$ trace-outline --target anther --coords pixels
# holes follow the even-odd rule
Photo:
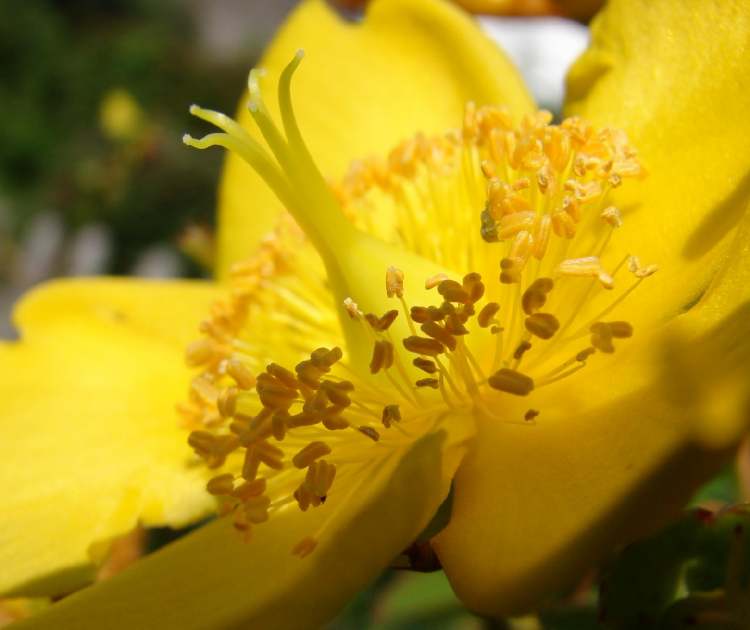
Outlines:
[[[206,489],[210,494],[218,496],[227,495],[231,494],[234,488],[234,475],[230,474],[223,474],[209,480],[206,485]]]
[[[425,323],[432,320],[432,316],[430,311],[427,307],[415,306],[410,308],[410,316],[413,321],[417,323]]]
[[[346,392],[351,392],[354,388],[352,383],[348,381],[335,382],[326,380],[321,382],[321,390],[332,404],[341,407],[347,407],[351,405],[351,400]],[[392,363],[392,348],[391,350],[390,362]],[[388,363],[384,368],[391,367]]]
[[[284,440],[286,434],[288,423],[290,416],[287,411],[276,411],[271,418],[271,428],[272,434],[276,440],[280,442]]]
[[[286,386],[292,389],[296,389],[299,387],[299,383],[292,372],[281,366],[275,363],[270,363],[266,369],[267,372]]]
[[[622,219],[620,211],[614,206],[609,206],[602,211],[600,216],[604,220],[613,228],[618,228],[622,226]]]
[[[514,360],[520,361],[528,350],[532,349],[532,344],[527,340],[522,340],[518,345],[514,351],[513,356]]]
[[[221,392],[217,399],[217,408],[221,416],[225,418],[233,416],[236,409],[237,397],[239,392],[236,387],[228,387]]]
[[[555,316],[549,313],[541,313],[537,312],[526,318],[524,324],[526,329],[534,335],[543,339],[550,339],[556,333],[560,326],[559,322]]]
[[[351,426],[347,420],[339,415],[343,409],[335,407],[329,407],[326,413],[322,418],[322,423],[325,428],[333,431],[347,429]]]
[[[457,346],[457,342],[454,336],[444,328],[435,322],[428,322],[420,326],[421,330],[430,337],[438,341],[452,351],[455,351]]]
[[[357,431],[358,431],[367,437],[376,442],[380,440],[380,434],[373,428],[365,425],[357,427]]]
[[[575,277],[596,277],[605,289],[612,289],[614,285],[613,279],[603,268],[598,257],[592,256],[580,258],[563,260],[557,267],[556,271],[559,275]]]
[[[391,310],[386,312],[383,316],[379,318],[371,313],[366,313],[365,318],[371,327],[377,332],[382,332],[388,329],[398,316],[398,310]]]
[[[255,444],[255,455],[262,463],[271,468],[278,470],[283,469],[283,451],[266,441],[261,441]]]
[[[395,404],[385,405],[383,409],[381,420],[383,425],[388,428],[395,422],[401,422],[401,415],[399,406]]]
[[[533,409],[529,409],[524,415],[524,420],[528,422],[531,422],[541,413],[537,410]]]
[[[490,179],[494,178],[496,176],[496,172],[495,168],[494,163],[488,160],[483,160],[480,165],[480,167],[485,178]]]
[[[386,272],[386,289],[387,297],[396,297],[400,298],[403,297],[403,287],[404,275],[403,271],[392,266],[389,266]]]
[[[431,338],[427,338],[416,336],[411,336],[403,339],[402,343],[407,350],[416,354],[431,356],[436,356],[444,352],[443,344],[436,340]]]
[[[438,287],[438,292],[446,301],[464,304],[470,302],[470,297],[461,284],[453,280],[446,279],[439,283]]]
[[[509,251],[509,258],[514,261],[520,266],[522,270],[530,255],[533,244],[533,238],[530,232],[526,230],[522,230],[516,234]]]
[[[338,346],[331,349],[322,347],[317,349],[311,353],[310,358],[313,363],[319,367],[330,369],[331,367],[343,357],[343,352]]]
[[[356,302],[355,302],[349,297],[344,299],[343,303],[346,310],[351,319],[357,320],[361,318],[363,315]]]
[[[439,385],[438,379],[434,378],[424,378],[416,381],[415,385],[420,388],[429,387],[435,389],[437,389]]]
[[[468,320],[468,315],[463,312],[459,313],[454,313],[447,316],[444,324],[445,330],[448,334],[456,336],[461,336],[469,334],[468,329],[463,324],[463,322]],[[426,324],[421,327],[426,333],[425,327],[430,324]]]
[[[265,373],[260,375],[259,374],[256,390],[263,405],[275,409],[287,409],[297,396],[297,391],[284,385],[279,381],[271,380],[273,377]],[[263,376],[269,376],[267,380]]]
[[[628,338],[632,337],[633,333],[633,329],[632,325],[628,322],[624,321],[615,321],[607,323],[614,338]]]
[[[639,260],[636,256],[630,256],[628,259],[628,270],[636,277],[640,279],[648,277],[654,274],[658,269],[657,265],[649,265],[645,267],[642,267]]]
[[[495,389],[512,394],[520,396],[527,396],[534,388],[534,382],[532,378],[520,372],[506,368],[502,368],[494,374],[488,378],[488,384]]]
[[[249,446],[246,450],[243,462],[243,465],[241,475],[247,481],[252,481],[256,478],[260,463],[260,459],[256,455],[256,450],[255,446]]]
[[[394,358],[394,350],[392,345],[389,341],[383,340],[377,340],[374,345],[372,358],[370,364],[370,370],[371,374],[376,374],[382,369],[387,369],[392,366]]]
[[[188,365],[192,367],[196,367],[210,362],[216,355],[216,343],[211,339],[204,337],[189,344],[186,351],[186,360]]]
[[[442,282],[448,279],[447,275],[443,273],[438,273],[433,276],[429,277],[425,280],[425,289],[429,290],[437,286]]]
[[[308,468],[305,481],[316,497],[321,498],[326,496],[332,484],[336,474],[336,466],[327,462],[326,460],[319,460],[312,463]]]
[[[485,287],[479,274],[475,272],[472,272],[464,276],[462,283],[463,289],[469,296],[470,303],[473,304],[480,300],[483,296],[485,292]]]
[[[524,211],[506,215],[501,218],[499,222],[499,228],[497,232],[499,240],[505,240],[516,235],[523,230],[529,231],[534,224],[537,214],[533,211]]]
[[[268,510],[270,506],[270,497],[263,495],[252,497],[244,502],[244,512],[247,518],[247,520],[254,524],[259,524],[267,521],[269,517]]]
[[[576,228],[574,219],[567,212],[561,211],[552,212],[551,219],[551,226],[554,233],[561,238],[572,239],[576,233]]]
[[[295,366],[295,370],[297,377],[301,383],[313,389],[317,389],[320,386],[319,379],[326,373],[315,365],[310,360],[306,360],[299,363]]]
[[[501,260],[500,264],[501,272],[499,276],[500,282],[504,284],[512,284],[520,281],[522,268],[518,263],[519,262],[507,257]]]
[[[484,241],[490,243],[494,243],[499,241],[498,229],[498,225],[491,213],[486,207],[480,214],[480,234]]]
[[[413,365],[419,369],[429,374],[435,374],[438,370],[436,364],[431,360],[418,357],[413,360]]]
[[[244,501],[250,498],[261,495],[265,492],[267,484],[265,478],[259,478],[252,481],[246,481],[232,491],[231,495],[241,501]]]
[[[292,462],[295,467],[299,469],[304,469],[318,459],[331,453],[331,448],[325,443],[321,441],[315,441],[310,443],[303,448],[292,458]]]
[[[522,308],[525,314],[531,315],[543,307],[546,302],[547,296],[554,286],[553,280],[549,278],[537,278],[522,295]]]
[[[239,434],[240,445],[247,446],[254,443],[259,440],[268,438],[272,433],[271,420],[276,410],[270,407],[263,407],[257,415],[250,420],[246,431]]]
[[[597,322],[591,326],[591,343],[593,347],[602,352],[610,354],[614,352],[615,348],[612,342],[613,336],[612,331],[609,325],[603,322]]]
[[[495,302],[489,302],[481,310],[477,317],[477,322],[481,328],[485,328],[489,326],[500,309],[500,305]]]
[[[229,359],[226,365],[226,372],[236,383],[239,388],[245,390],[250,390],[255,384],[255,378],[251,372],[244,363],[237,359]]]

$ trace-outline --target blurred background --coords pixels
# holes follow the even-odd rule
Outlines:
[[[117,274],[165,277],[210,276],[215,196],[222,160],[221,152],[193,152],[182,147],[181,134],[192,125],[187,108],[194,101],[221,111],[233,112],[248,72],[281,21],[297,2],[290,0],[0,0],[0,337],[14,336],[8,317],[14,300],[28,287],[55,276]],[[462,609],[441,572],[421,573],[389,571],[358,596],[329,629],[468,629],[495,628],[581,630],[597,627],[596,593],[589,581],[541,616],[502,622],[481,619]],[[455,0],[477,14],[488,34],[502,44],[516,61],[540,104],[557,113],[561,110],[565,70],[588,43],[587,21],[601,2],[595,0]],[[697,497],[694,504],[717,506],[748,498],[750,458],[745,447],[737,467],[730,467]],[[118,546],[102,576],[114,573],[144,551],[162,545],[180,533],[165,531],[137,532]],[[43,602],[0,601],[0,626],[24,615]],[[358,19],[363,1],[340,0],[337,7],[349,19]],[[726,562],[726,540],[714,541],[712,562]],[[657,552],[665,571],[672,570],[676,558]],[[629,577],[627,555],[612,575]],[[672,549],[657,538],[651,548]],[[616,600],[613,605],[628,608],[629,602]]]

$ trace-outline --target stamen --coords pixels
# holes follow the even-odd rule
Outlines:
[[[403,342],[404,347],[409,351],[417,354],[431,356],[436,356],[444,352],[444,347],[440,342],[434,339],[415,336],[411,336],[404,339]]]
[[[401,298],[403,297],[404,279],[404,275],[402,271],[392,266],[387,269],[386,276],[386,287],[387,297],[396,297]]]
[[[527,396],[534,388],[534,382],[532,378],[522,373],[504,367],[488,378],[488,384],[495,389],[505,392],[520,396]]]
[[[598,279],[603,287],[607,289],[611,289],[615,286],[612,277],[605,271],[600,262],[598,257],[593,256],[581,258],[565,260],[558,265],[556,271],[560,276],[583,277],[593,277]]]
[[[542,339],[550,339],[556,332],[559,328],[560,324],[555,316],[549,313],[534,313],[525,319],[524,324],[527,330],[534,335]]]
[[[387,405],[383,408],[382,417],[382,423],[386,428],[390,428],[393,423],[400,422],[402,418],[401,417],[399,406],[391,404],[392,405]]]
[[[499,304],[495,302],[490,302],[484,306],[477,317],[477,321],[480,327],[487,328],[494,319],[500,308]]]
[[[376,442],[380,440],[380,435],[377,430],[371,427],[367,426],[358,426],[358,431],[367,437]]]
[[[331,448],[325,443],[320,441],[316,441],[308,444],[293,457],[292,462],[297,469],[302,469],[307,467],[316,460],[331,453]]]

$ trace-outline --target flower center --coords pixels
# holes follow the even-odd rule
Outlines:
[[[450,418],[471,415],[482,421],[533,423],[543,410],[528,408],[518,418],[507,415],[507,397],[522,397],[578,373],[595,353],[612,354],[618,341],[634,334],[630,323],[613,318],[619,305],[655,270],[626,255],[609,269],[604,263],[612,235],[623,219],[608,198],[624,179],[645,174],[622,131],[595,128],[576,118],[554,126],[547,111],[525,117],[517,126],[502,108],[467,106],[463,129],[428,139],[421,135],[398,146],[385,160],[371,159],[356,163],[341,183],[329,186],[322,178],[301,138],[291,106],[290,79],[301,58],[299,54],[281,75],[278,92],[285,134],[273,124],[261,100],[257,70],[250,76],[250,109],[276,161],[231,118],[193,106],[192,113],[224,130],[199,140],[185,136],[185,143],[195,147],[223,146],[240,154],[265,179],[294,217],[285,216],[251,259],[232,268],[231,291],[201,326],[203,337],[188,347],[188,363],[203,370],[193,381],[189,401],[180,407],[191,429],[189,444],[210,468],[221,470],[206,486],[234,516],[235,528],[246,533],[278,510],[326,506],[331,511],[323,526],[292,549],[300,557],[309,554],[349,495],[367,481],[368,469]],[[630,271],[634,279],[620,288],[620,276]]]

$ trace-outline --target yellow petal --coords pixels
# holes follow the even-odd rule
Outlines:
[[[400,141],[420,132],[434,133],[461,126],[464,103],[470,99],[482,104],[506,104],[517,117],[532,109],[532,101],[514,67],[471,19],[442,0],[377,0],[371,4],[362,24],[347,23],[337,16],[323,0],[307,0],[292,14],[259,64],[269,72],[261,82],[271,114],[278,119],[278,104],[273,96],[280,73],[300,47],[306,50],[306,62],[297,74],[293,87],[295,111],[311,153],[325,176],[339,179],[353,160],[374,154],[384,155]],[[219,257],[217,274],[222,278],[231,263],[252,253],[260,237],[272,227],[281,206],[257,175],[237,156],[229,155],[220,191]],[[243,99],[239,120],[259,139]]]
[[[470,425],[458,421],[442,431],[428,435],[386,461],[366,478],[356,478],[357,488],[348,483],[345,492],[336,496],[335,485],[324,505],[304,513],[294,507],[274,515],[269,522],[256,528],[252,541],[244,543],[224,518],[162,550],[114,578],[68,598],[18,628],[86,629],[155,627],[184,630],[203,628],[272,628],[276,630],[320,626],[333,616],[352,596],[392,561],[420,533],[449,491],[450,480],[465,449],[464,445]],[[332,517],[316,549],[304,559],[290,555],[290,547],[309,534],[327,518]]]
[[[725,263],[704,296],[691,310],[617,355],[615,364],[596,370],[596,358],[579,376],[516,409],[510,400],[507,412],[513,418],[529,406],[542,410],[536,427],[480,423],[477,440],[457,475],[451,524],[438,540],[438,552],[455,589],[467,604],[490,615],[527,610],[571,585],[615,546],[651,532],[682,508],[696,486],[707,478],[741,439],[750,424],[750,215],[746,213],[736,232]]]
[[[456,476],[452,520],[437,540],[437,552],[458,596],[471,608],[489,615],[504,615],[528,611],[570,587],[615,546],[652,531],[681,509],[696,486],[717,469],[726,453],[705,451],[689,444],[689,429],[682,424],[682,417],[666,398],[664,382],[629,376],[634,371],[629,361],[619,361],[619,368],[612,366],[588,378],[579,391],[572,380],[519,404],[509,400],[508,417],[518,417],[529,406],[540,410],[536,426],[480,422],[477,437]]]
[[[102,550],[91,547],[130,530],[140,521],[147,525],[184,525],[205,513],[208,506],[199,469],[185,467],[191,455],[174,405],[185,397],[190,374],[184,366],[184,348],[215,296],[212,285],[193,282],[141,282],[109,279],[52,282],[28,294],[16,308],[15,319],[21,333],[21,341],[0,345],[0,394],[2,402],[0,453],[4,515],[0,523],[0,591],[30,594],[61,593],[80,586],[92,578],[91,554]]]
[[[696,440],[713,448],[727,447],[737,443],[745,433],[750,423],[750,212],[746,211],[726,256],[725,263],[700,301],[670,327],[669,345],[665,351],[666,370],[672,369],[679,377],[669,381],[674,403],[680,405],[686,422],[690,422]]]
[[[642,262],[660,265],[660,272],[639,291],[639,303],[632,301],[629,316],[637,323],[645,318],[676,313],[687,304],[694,303],[711,278],[750,195],[750,91],[743,86],[750,60],[750,4],[737,0],[682,1],[613,0],[592,23],[592,46],[575,64],[568,77],[569,98],[566,112],[580,114],[593,122],[625,129],[651,175],[639,184],[627,184],[615,197],[615,203],[622,209],[625,223],[613,240],[609,263],[614,264],[624,252],[641,256]]]

